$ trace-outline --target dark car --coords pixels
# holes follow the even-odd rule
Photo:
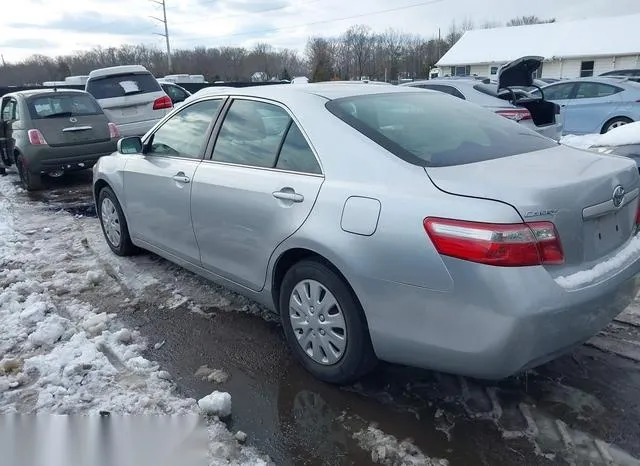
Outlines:
[[[66,171],[91,168],[100,157],[114,152],[120,135],[117,126],[109,121],[95,98],[83,91],[66,89],[42,89],[14,92],[3,96],[1,107],[1,119],[2,133],[5,137],[0,139],[0,147],[5,165],[16,164],[23,186],[28,190],[36,190],[42,188],[42,176],[47,175],[55,177],[62,176]]]
[[[615,70],[601,74],[599,75],[602,77],[625,77],[632,81],[640,82],[640,67],[635,69],[625,69]]]

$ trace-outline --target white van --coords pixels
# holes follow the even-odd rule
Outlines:
[[[172,100],[162,89],[160,85],[154,77],[145,67],[138,65],[127,65],[100,69],[91,71],[85,87],[86,91],[93,95],[103,109],[109,120],[117,125],[122,137],[135,136],[142,136],[173,108]]]

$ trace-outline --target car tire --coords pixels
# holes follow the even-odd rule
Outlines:
[[[26,164],[24,156],[19,153],[16,157],[16,165],[22,186],[28,191],[34,191],[41,190],[43,187],[42,178],[41,174],[31,172]]]
[[[375,368],[377,361],[370,338],[368,327],[364,313],[354,293],[341,276],[323,262],[316,260],[303,260],[293,265],[286,273],[280,288],[279,308],[286,339],[296,357],[304,368],[318,379],[333,384],[350,384]],[[314,289],[318,297],[312,306],[308,296],[314,296]]]
[[[106,187],[98,193],[98,200],[96,208],[98,216],[106,242],[112,251],[119,256],[130,256],[135,254],[140,250],[132,243],[129,232],[127,222],[119,202],[114,192],[110,188]]]
[[[626,124],[632,123],[633,121],[632,119],[625,117],[615,117],[606,122],[603,126],[601,130],[601,134],[606,133],[612,129]]]

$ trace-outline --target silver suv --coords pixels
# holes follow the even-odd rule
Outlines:
[[[163,90],[155,78],[145,67],[138,65],[126,65],[94,70],[89,75],[85,90],[94,96],[104,111],[110,121],[117,125],[120,133],[123,137],[144,135],[151,128],[173,108],[172,100]]]

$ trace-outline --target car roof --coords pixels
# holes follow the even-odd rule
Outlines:
[[[52,88],[34,89],[18,91],[11,93],[5,95],[10,96],[20,96],[26,98],[38,95],[55,94],[80,94],[89,95],[88,93],[82,90],[66,88],[62,87],[56,88]]]
[[[143,66],[139,65],[123,65],[121,66],[117,66],[98,69],[94,70],[89,73],[89,79],[92,79],[101,77],[131,73],[146,73],[150,72]]]
[[[302,94],[314,95],[322,97],[328,100],[364,95],[388,93],[417,92],[426,92],[425,90],[408,87],[391,86],[383,86],[376,84],[357,84],[329,82],[326,83],[315,83],[300,85],[281,84],[245,87],[241,88],[226,87],[222,89],[214,87],[208,88],[213,90],[207,92],[204,89],[193,95],[199,97],[203,97],[207,95],[232,95],[269,98],[276,100],[286,100]]]
[[[628,84],[637,86],[637,84],[630,80],[626,77],[608,76],[595,76],[593,77],[586,77],[570,79],[565,79],[552,83],[544,87],[555,86],[561,84],[567,84],[585,82],[593,82],[607,84],[612,84],[619,85],[623,86]]]

